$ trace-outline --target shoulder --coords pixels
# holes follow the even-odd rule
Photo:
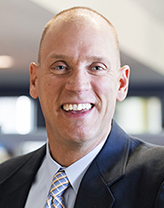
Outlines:
[[[133,155],[137,156],[137,154],[140,159],[142,158],[142,157],[146,159],[151,158],[158,159],[164,156],[164,146],[154,145],[156,144],[151,144],[134,137],[129,137],[130,139],[130,154]],[[155,156],[157,157],[154,157]]]
[[[20,156],[12,158],[7,161],[0,164],[0,181],[1,181],[13,174],[15,172],[16,172],[26,164],[28,164],[27,168],[28,166],[30,169],[30,164],[33,163],[37,163],[39,164],[42,160],[45,154],[46,149],[44,144],[44,146],[36,150],[25,155]]]
[[[163,159],[164,157],[164,146],[161,146],[148,143],[138,138],[132,136],[128,134],[119,127],[116,122],[113,121],[112,131],[111,132],[109,136],[109,141],[107,144],[108,148],[107,151],[115,149],[114,150],[115,155],[119,155],[119,157],[123,157],[123,153],[125,156],[125,162],[127,158],[127,164],[143,164],[146,166],[151,165],[156,162],[162,166],[160,167],[164,167]],[[112,148],[109,147],[112,146]],[[121,152],[120,153],[120,154],[117,153]]]
[[[129,153],[128,164],[132,166],[133,168],[137,167],[138,168],[144,169],[144,171],[150,171],[150,169],[152,173],[158,172],[159,174],[163,175],[163,179],[164,177],[164,165],[163,161],[164,157],[164,146],[160,146],[148,143],[138,139],[139,138],[130,137],[130,149]]]

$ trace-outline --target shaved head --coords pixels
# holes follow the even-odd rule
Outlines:
[[[48,31],[58,22],[73,22],[80,23],[85,21],[86,20],[94,23],[100,27],[101,29],[102,25],[102,24],[106,24],[106,29],[108,29],[107,27],[109,26],[113,33],[116,51],[116,55],[118,59],[118,67],[120,67],[120,60],[119,43],[116,31],[114,27],[109,20],[105,18],[105,17],[94,10],[91,9],[86,7],[75,7],[65,10],[62,11],[53,17],[46,25],[43,31],[40,43],[38,57],[38,64],[42,63],[41,62],[41,50],[44,39]]]

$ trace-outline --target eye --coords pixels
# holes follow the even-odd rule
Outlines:
[[[68,72],[68,67],[65,62],[60,61],[56,61],[58,62],[53,63],[50,68],[51,68],[52,73],[56,74],[57,75],[64,74]]]
[[[90,67],[90,73],[97,75],[103,75],[106,71],[107,73],[107,69],[106,65],[105,65],[102,63],[98,63],[100,62],[96,63],[92,63]]]

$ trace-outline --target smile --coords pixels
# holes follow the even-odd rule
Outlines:
[[[90,110],[93,106],[93,104],[87,103],[82,103],[78,104],[65,104],[62,106],[65,111],[77,111],[86,110]]]

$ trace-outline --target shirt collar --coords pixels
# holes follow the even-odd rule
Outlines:
[[[61,167],[51,156],[50,153],[48,142],[47,143],[46,156],[45,160],[46,164],[45,174],[46,178],[46,181],[47,191],[50,187],[52,182],[52,179],[54,175],[60,168],[65,170],[66,173],[72,187],[76,194],[77,194],[79,187],[81,181],[83,177],[89,166],[93,160],[95,158],[102,148],[106,140],[105,140],[102,142],[86,155],[68,167],[66,168]]]

